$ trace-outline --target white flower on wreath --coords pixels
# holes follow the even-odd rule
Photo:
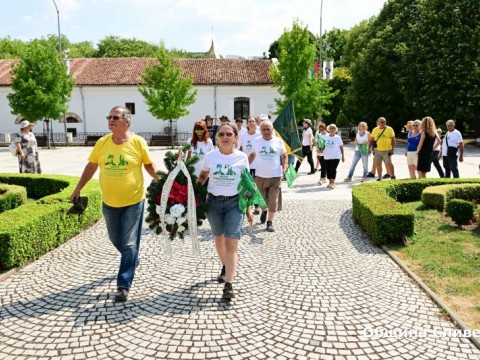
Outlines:
[[[180,204],[174,204],[170,209],[170,214],[175,218],[179,218],[185,212],[185,208],[184,205]]]
[[[177,232],[183,232],[185,229],[185,227],[181,225],[179,225],[177,229]]]
[[[181,217],[177,219],[176,222],[179,226],[180,225],[182,224],[187,220],[186,217]]]
[[[170,214],[165,214],[165,223],[170,224],[174,224],[176,222],[174,217]],[[156,205],[156,213],[160,216],[162,216],[161,211],[162,213],[161,207],[160,205]]]

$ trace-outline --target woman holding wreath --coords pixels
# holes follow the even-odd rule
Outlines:
[[[232,284],[236,272],[238,260],[238,241],[241,236],[241,230],[244,217],[239,208],[239,198],[238,185],[241,179],[241,175],[244,169],[249,170],[249,162],[246,154],[236,149],[236,143],[238,139],[238,132],[235,126],[228,123],[222,123],[217,130],[217,141],[218,149],[206,154],[198,179],[199,183],[204,184],[209,177],[207,201],[208,206],[207,217],[214,236],[217,253],[223,266],[218,279],[219,284],[225,282],[222,298],[229,299],[234,297]],[[249,219],[253,219],[253,214],[247,209],[247,215]]]

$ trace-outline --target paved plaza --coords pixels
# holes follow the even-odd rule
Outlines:
[[[352,219],[351,188],[358,185],[361,172],[358,166],[354,183],[341,183],[348,171],[354,148],[350,144],[346,148],[346,162],[339,166],[339,184],[334,191],[317,185],[318,175],[307,175],[308,165],[302,165],[299,179],[291,189],[284,188],[284,210],[278,213],[274,222],[276,233],[265,232],[257,217],[253,233],[249,233],[246,221],[239,247],[239,269],[234,285],[236,298],[229,302],[221,301],[222,286],[215,281],[220,268],[207,220],[199,230],[201,257],[193,256],[189,239],[173,242],[173,258],[166,253],[162,238],[153,234],[145,224],[139,268],[127,303],[114,303],[115,279],[120,257],[108,240],[103,220],[58,248],[0,282],[0,359],[13,359],[270,359],[480,359],[480,351],[468,339],[458,335],[454,326],[427,295],[380,249],[371,245],[364,233],[357,228]],[[71,148],[41,151],[40,158],[45,173],[59,173],[79,176],[91,148]],[[461,177],[479,177],[480,149],[469,147],[460,171]],[[16,163],[5,148],[0,148],[0,172],[18,172]],[[408,172],[404,155],[397,155],[395,159],[397,178],[407,177]],[[162,165],[163,149],[155,148],[151,152],[158,165]]]

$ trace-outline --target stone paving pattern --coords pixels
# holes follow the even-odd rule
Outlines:
[[[275,233],[264,232],[264,225],[256,224],[252,235],[245,226],[240,245],[239,269],[234,286],[237,297],[230,302],[221,301],[222,286],[215,281],[220,268],[207,220],[199,230],[202,257],[193,257],[188,239],[173,244],[174,257],[169,257],[165,252],[162,238],[155,235],[145,226],[139,268],[127,303],[114,304],[113,299],[119,256],[109,241],[102,221],[0,283],[0,359],[151,359],[155,358],[184,359],[445,359],[480,359],[480,352],[466,337],[434,337],[435,331],[455,330],[454,326],[424,292],[383,252],[369,243],[367,237],[353,224],[350,200],[313,201],[288,199],[274,221]],[[364,328],[415,330],[427,333],[427,337],[410,337],[366,336]]]

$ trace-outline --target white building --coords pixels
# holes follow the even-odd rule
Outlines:
[[[131,130],[137,133],[145,133],[146,139],[152,134],[169,132],[169,122],[156,119],[150,114],[142,96],[137,88],[146,64],[153,59],[143,58],[82,58],[69,60],[69,67],[76,84],[73,90],[66,117],[68,132],[73,133],[73,142],[83,142],[87,134],[100,134],[109,132],[105,117],[114,105],[123,105],[131,109],[133,116]],[[272,86],[272,81],[268,73],[271,60],[193,59],[175,59],[185,72],[191,74],[197,94],[196,102],[189,107],[190,114],[177,120],[175,125],[177,133],[191,134],[194,122],[208,115],[217,116],[226,115],[232,120],[238,117],[245,118],[249,115],[264,113],[272,114],[276,110],[273,99],[281,96]],[[10,71],[12,66],[18,60],[0,60],[0,142],[5,140],[5,134],[17,132],[22,118],[11,114],[11,109],[8,103],[7,94],[12,93]],[[64,128],[63,119],[53,122],[53,131],[61,142],[64,137]],[[34,130],[35,134],[42,133],[40,122]]]

